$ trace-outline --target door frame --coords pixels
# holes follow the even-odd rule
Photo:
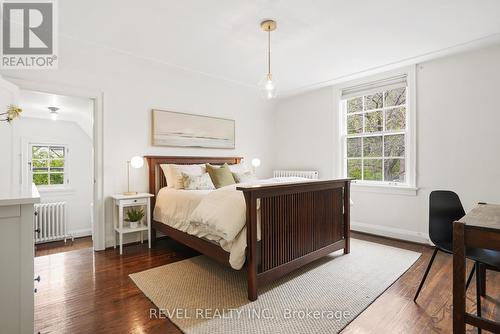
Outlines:
[[[94,224],[93,229],[93,247],[95,251],[104,250],[106,241],[105,228],[105,212],[104,189],[103,136],[103,126],[104,92],[85,88],[65,85],[54,83],[29,80],[6,76],[4,76],[4,79],[16,85],[21,89],[37,91],[45,93],[79,97],[91,99],[94,101],[93,121],[93,173],[94,177],[93,198],[93,220]]]

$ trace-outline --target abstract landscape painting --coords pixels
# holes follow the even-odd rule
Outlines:
[[[235,147],[235,124],[234,120],[196,115],[153,109],[152,134],[153,145],[158,146],[192,147],[213,148],[220,148],[231,149]]]

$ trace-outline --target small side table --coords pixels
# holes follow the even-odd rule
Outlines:
[[[114,243],[114,248],[116,248],[116,233],[119,237],[119,242],[120,256],[123,251],[123,234],[132,233],[140,232],[140,239],[143,244],[143,232],[148,231],[148,244],[151,249],[151,221],[150,198],[154,196],[154,195],[147,193],[139,193],[135,195],[126,195],[120,194],[112,195],[113,203],[113,221],[115,234]],[[146,225],[143,221],[137,228],[132,228],[127,224],[124,223],[124,208],[129,207],[136,207],[138,206],[145,207],[146,219]]]

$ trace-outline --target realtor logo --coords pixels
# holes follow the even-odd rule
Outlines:
[[[34,0],[29,1],[22,1],[6,0],[2,2],[2,56],[1,67],[5,69],[41,69],[56,68],[57,64],[55,26],[56,28],[55,2],[52,0],[38,1]]]

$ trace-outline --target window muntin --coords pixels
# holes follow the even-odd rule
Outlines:
[[[408,184],[408,179],[406,171],[407,155],[407,119],[408,115],[407,106],[407,86],[382,90],[346,99],[343,102],[345,113],[346,138],[345,143],[345,166],[347,176],[362,181],[382,183]]]
[[[66,149],[63,145],[31,145],[32,175],[32,179],[34,184],[38,186],[57,186],[64,185],[65,181]]]

